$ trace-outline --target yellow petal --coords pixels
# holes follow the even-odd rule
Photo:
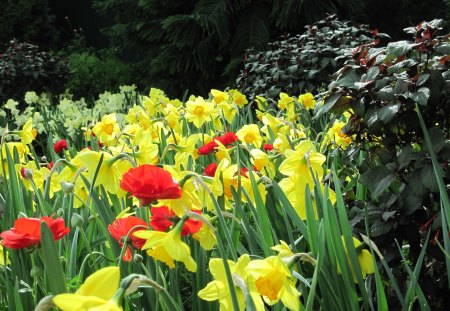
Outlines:
[[[220,299],[222,299],[225,295],[228,289],[226,287],[225,283],[224,283],[220,281],[212,281],[207,284],[207,286],[198,292],[198,297],[204,300],[209,301],[214,301]]]
[[[107,301],[102,299],[95,296],[86,296],[75,294],[61,294],[54,297],[53,301],[57,307],[63,311],[79,311],[88,310],[95,307],[103,305],[107,303]]]
[[[108,300],[112,298],[119,286],[120,278],[120,271],[119,267],[107,267],[101,269],[90,275],[76,293],[76,295],[91,296],[95,296],[100,298],[104,300]]]
[[[365,249],[364,248],[358,256],[358,260],[359,260],[363,276],[365,278],[367,274],[371,274],[375,272],[375,266],[374,268],[373,258],[371,254],[368,250]]]

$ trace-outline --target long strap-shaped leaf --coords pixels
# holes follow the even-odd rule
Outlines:
[[[41,222],[41,248],[45,271],[48,278],[51,291],[55,295],[67,292],[65,277],[54,238],[52,233],[46,222]]]

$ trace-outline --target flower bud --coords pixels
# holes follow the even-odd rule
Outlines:
[[[71,219],[71,226],[74,227],[80,227],[82,226],[84,222],[83,217],[76,213],[73,213]]]
[[[134,254],[133,259],[134,262],[137,263],[141,263],[143,260],[143,256],[139,254]]]
[[[20,173],[22,177],[22,178],[27,179],[31,179],[33,178],[33,174],[32,170],[24,167],[22,167],[20,171]]]
[[[70,182],[62,182],[61,184],[63,192],[67,195],[68,194],[70,194],[74,192],[74,184]]]

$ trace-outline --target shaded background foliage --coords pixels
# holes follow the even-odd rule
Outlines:
[[[402,36],[403,27],[414,25],[424,19],[445,18],[450,4],[448,0],[407,1],[401,0],[380,2],[372,0],[358,1],[324,0],[320,1],[228,0],[173,1],[139,0],[97,0],[93,1],[21,0],[17,1],[7,0],[0,19],[0,45],[5,44],[13,38],[35,44],[43,48],[62,51],[62,55],[72,60],[77,57],[70,55],[75,52],[69,48],[82,35],[86,40],[82,50],[78,49],[76,53],[88,52],[99,59],[99,65],[114,63],[123,69],[119,62],[129,67],[132,74],[123,72],[122,77],[130,77],[129,81],[113,78],[118,72],[110,70],[111,91],[120,83],[137,83],[142,90],[150,85],[163,88],[172,96],[181,97],[185,91],[205,95],[211,87],[224,88],[231,85],[242,68],[243,58],[246,49],[252,48],[256,51],[264,50],[269,43],[286,34],[296,35],[304,32],[304,26],[325,17],[327,13],[337,13],[340,18],[346,18],[367,24],[391,35],[395,40]],[[96,96],[96,89],[89,89],[79,83],[71,83],[71,92]],[[82,61],[72,61],[70,67],[77,79],[85,72]],[[86,82],[100,74],[96,73],[84,77]],[[98,52],[109,47],[109,52]],[[91,84],[100,84],[93,80]]]

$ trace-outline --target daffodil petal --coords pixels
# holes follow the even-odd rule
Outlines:
[[[117,290],[119,286],[120,278],[120,271],[119,267],[115,267],[113,266],[100,269],[88,277],[83,284],[76,293],[77,296],[95,296],[101,299],[106,300],[111,299]]]

